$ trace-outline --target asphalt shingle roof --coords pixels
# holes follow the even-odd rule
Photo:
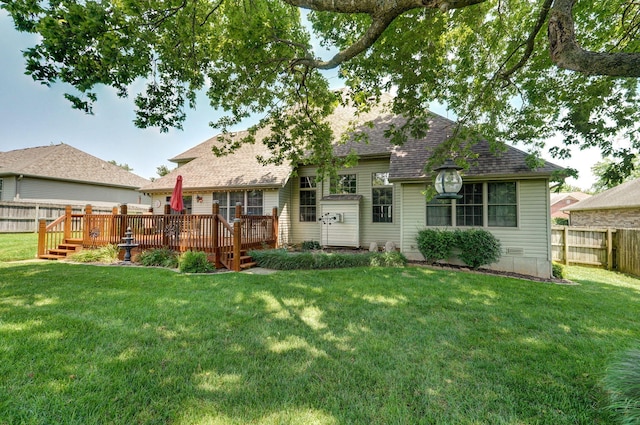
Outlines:
[[[431,173],[425,174],[424,167],[431,150],[451,136],[456,123],[442,116],[432,114],[427,135],[422,139],[411,138],[401,146],[392,146],[384,134],[390,123],[400,127],[406,120],[402,117],[385,112],[380,106],[358,117],[354,107],[340,105],[329,119],[337,139],[349,128],[368,134],[368,142],[357,142],[352,138],[346,142],[336,141],[334,151],[336,156],[344,156],[353,151],[361,157],[388,157],[390,161],[390,179],[395,181],[408,180],[427,180]],[[182,163],[195,158],[163,177],[142,188],[143,192],[172,190],[178,174],[183,176],[183,187],[196,189],[237,188],[258,186],[267,187],[280,187],[285,184],[294,167],[289,164],[278,166],[260,164],[255,158],[257,154],[269,157],[269,152],[257,134],[255,145],[245,145],[233,154],[223,157],[215,157],[210,148],[218,141],[216,136],[174,157],[171,161]],[[504,152],[497,154],[492,153],[486,141],[481,141],[472,148],[480,157],[464,172],[464,176],[476,176],[486,178],[512,176],[546,176],[563,168],[547,162],[538,169],[532,170],[526,164],[526,153],[509,146]],[[246,132],[239,132],[235,137],[243,137]],[[373,126],[367,125],[368,120],[372,122]]]
[[[592,210],[603,209],[634,208],[640,208],[640,179],[636,179],[621,184],[617,186],[590,197],[577,203],[573,204],[562,209],[562,211]]]
[[[22,149],[4,152],[0,152],[0,175],[20,175],[70,181],[74,181],[132,188],[138,188],[147,184],[148,180],[125,170],[116,165],[109,163],[66,144],[53,145]]]

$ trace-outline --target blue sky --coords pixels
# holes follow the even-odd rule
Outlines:
[[[111,88],[97,89],[98,101],[94,105],[94,116],[73,109],[62,95],[71,88],[62,84],[56,84],[49,87],[41,85],[24,73],[24,59],[21,52],[35,44],[36,36],[17,32],[6,11],[0,9],[0,57],[2,61],[0,68],[0,151],[4,151],[55,144],[62,142],[106,161],[114,160],[118,163],[127,164],[133,168],[133,172],[145,178],[156,177],[156,168],[161,165],[174,166],[168,159],[215,135],[216,131],[209,127],[208,123],[217,119],[220,114],[210,108],[207,102],[201,102],[196,110],[189,110],[182,130],[172,130],[163,134],[156,129],[138,129],[133,125],[134,111],[133,99],[119,99]],[[588,189],[594,181],[589,169],[601,157],[596,151],[574,152],[574,159],[566,161],[550,160],[558,165],[569,166],[579,169],[581,177],[577,182],[571,179],[567,182]],[[237,129],[247,128],[248,124]]]

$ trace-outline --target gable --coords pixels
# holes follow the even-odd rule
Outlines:
[[[0,152],[0,175],[20,175],[48,179],[70,181],[131,188],[138,188],[146,184],[149,180],[125,170],[118,166],[105,161],[65,144],[54,145],[23,149],[5,152]]]

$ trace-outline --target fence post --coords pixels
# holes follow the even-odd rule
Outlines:
[[[92,207],[89,203],[85,207],[85,212],[82,225],[83,231],[83,246],[89,246],[90,242],[90,221],[92,220],[88,217],[92,215]]]
[[[67,241],[71,237],[72,219],[72,206],[68,204],[65,208],[65,219],[64,226],[63,241]]]
[[[564,263],[565,265],[569,265],[569,257],[568,259],[569,253],[569,242],[568,238],[569,234],[569,230],[568,226],[565,226],[564,229],[563,236],[563,240],[564,244],[563,247]]]
[[[274,244],[273,248],[279,247],[278,246],[278,237],[279,231],[278,233],[279,224],[278,213],[278,209],[277,207],[273,207],[272,211],[273,223],[273,233],[272,238],[274,242]]]
[[[234,271],[238,272],[241,270],[240,266],[241,262],[242,232],[242,222],[241,218],[242,212],[242,206],[240,202],[237,202],[235,209],[234,229],[233,256],[233,267]]]
[[[613,269],[613,245],[612,230],[611,228],[607,228],[607,267],[608,271]]]
[[[128,207],[126,203],[120,205],[120,212],[121,218],[120,229],[120,233],[119,235],[121,240],[125,235],[126,231],[128,227],[128,219],[127,221]]]
[[[37,258],[39,258],[45,254],[46,234],[46,225],[47,227],[46,219],[40,219],[38,227],[38,239],[37,254]]]
[[[220,259],[219,227],[218,215],[219,213],[219,204],[217,200],[212,203],[212,216],[213,214],[212,223],[212,245],[214,257],[214,264],[216,268],[221,268],[222,266]]]

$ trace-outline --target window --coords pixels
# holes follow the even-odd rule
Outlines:
[[[0,200],[4,199],[2,198],[3,186],[3,179],[0,178]]]
[[[186,195],[188,196],[183,196],[183,211],[185,211],[185,214],[192,214],[192,196],[190,195]],[[171,200],[171,196],[167,196],[165,199],[167,205],[169,205]],[[172,214],[179,214],[181,213],[171,209],[170,212]]]
[[[493,227],[517,227],[517,207],[516,182],[501,182],[499,183],[488,183],[488,226]]]
[[[427,226],[452,226],[452,205],[450,201],[451,200],[439,199],[434,198],[427,203]]]
[[[347,174],[345,175],[339,175],[337,179],[332,179],[332,182],[330,190],[331,194],[357,194],[356,179],[356,174]]]
[[[300,222],[316,222],[316,198],[317,194],[315,177],[300,177],[300,182],[299,199],[300,203],[299,218]]]
[[[250,215],[263,215],[263,191],[237,191],[233,192],[213,192],[213,201],[218,201],[220,208],[220,214],[228,221],[232,221],[235,217],[235,207],[238,202],[243,206],[243,214]]]
[[[372,221],[375,223],[392,223],[393,192],[393,187],[391,183],[389,183],[389,173],[372,173]]]
[[[465,183],[460,191],[461,199],[451,201],[434,199],[426,204],[426,226],[454,226],[518,227],[518,219],[517,186],[516,182],[491,182],[487,183]],[[455,216],[451,216],[455,210]]]
[[[483,183],[468,183],[463,185],[459,193],[463,197],[456,201],[456,226],[483,226]]]

